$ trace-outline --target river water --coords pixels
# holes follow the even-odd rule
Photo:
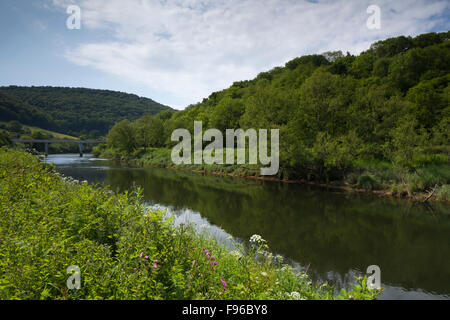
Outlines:
[[[113,190],[121,192],[132,189],[134,185],[142,186],[145,200],[151,205],[167,210],[176,216],[176,223],[190,221],[200,229],[205,228],[220,240],[226,242],[229,235],[246,242],[255,233],[267,240],[272,251],[283,256],[299,269],[306,270],[316,280],[327,281],[339,288],[348,288],[355,276],[364,274],[369,265],[378,265],[381,270],[381,280],[384,291],[378,299],[450,299],[450,205],[435,203],[424,205],[405,200],[382,198],[376,196],[330,191],[315,187],[223,177],[154,168],[140,168],[118,165],[106,160],[96,159],[88,155],[81,159],[78,154],[49,155],[46,161],[54,164],[60,173],[77,179],[109,186]]]

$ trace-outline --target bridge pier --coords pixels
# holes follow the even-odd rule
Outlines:
[[[83,145],[81,142],[79,145],[79,151],[80,157],[83,157]]]
[[[48,157],[48,143],[45,143],[45,157]]]

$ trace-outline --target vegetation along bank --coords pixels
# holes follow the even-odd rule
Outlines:
[[[258,236],[253,236],[248,244],[236,243],[236,250],[231,250],[219,243],[210,235],[197,233],[190,225],[175,226],[163,212],[147,208],[143,203],[139,189],[132,193],[116,194],[110,190],[61,176],[55,172],[52,166],[41,162],[36,156],[4,147],[0,151],[0,299],[245,299],[374,299],[380,291],[368,289],[364,278],[358,278],[350,291],[343,290],[336,294],[331,286],[325,283],[313,283],[307,274],[298,272],[283,262],[282,258],[271,254],[267,243]],[[81,289],[71,291],[67,286],[68,275],[66,271],[69,266],[78,266],[81,272]]]
[[[170,150],[176,143],[170,140],[173,130],[184,127],[193,133],[194,121],[202,121],[204,130],[215,127],[223,132],[227,129],[280,129],[280,170],[275,178],[286,181],[302,181],[353,190],[367,190],[390,195],[413,198],[423,201],[433,200],[450,201],[450,32],[423,34],[413,38],[401,36],[374,43],[369,49],[357,56],[335,52],[299,57],[269,71],[260,73],[254,80],[236,82],[229,88],[212,94],[201,102],[180,111],[166,110],[154,115],[147,115],[132,122],[126,120],[116,123],[108,133],[107,144],[94,149],[95,154],[110,158],[134,162],[138,164],[171,167]],[[240,176],[258,176],[258,166],[217,165],[175,167],[184,169]]]

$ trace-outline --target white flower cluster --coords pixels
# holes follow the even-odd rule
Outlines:
[[[250,236],[250,242],[256,244],[262,244],[266,243],[266,239],[265,241],[260,235],[255,235],[257,234]]]
[[[233,250],[232,252],[231,250],[231,255],[236,258],[240,258],[242,257],[242,253],[241,252],[237,250]]]
[[[280,265],[283,264],[284,260],[283,256],[279,255],[275,255],[277,256],[275,258],[279,265],[280,263]]]
[[[88,184],[88,181],[86,180],[80,182],[80,181],[69,176],[65,176],[56,172],[55,173],[56,176],[62,178],[60,179],[66,183],[75,185],[82,184]]]
[[[61,179],[65,182],[71,184],[79,184],[79,180],[73,179],[72,177],[68,176],[61,176]]]

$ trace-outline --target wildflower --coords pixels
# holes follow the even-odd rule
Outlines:
[[[296,292],[291,292],[290,295],[291,298],[295,300],[300,300],[301,298],[300,293]]]
[[[238,250],[233,250],[231,253],[232,256],[236,258],[238,258],[242,257],[241,251],[240,253]]]
[[[266,245],[266,240],[265,240],[259,235],[254,235],[250,237],[250,243],[254,244],[252,245],[262,246]]]
[[[225,280],[222,278],[220,280],[222,284],[225,288],[227,288],[227,284]]]
[[[153,268],[156,269],[159,267],[157,266],[158,260],[154,260],[153,263]]]
[[[141,259],[143,255],[143,252],[141,252],[139,256]]]
[[[281,265],[282,264],[284,259],[283,258],[281,255],[278,255],[275,257],[277,262]]]
[[[145,259],[148,259],[150,257],[146,256],[145,255]]]
[[[211,267],[218,265],[219,264],[215,261],[211,261],[210,264]]]
[[[193,265],[194,266],[198,266],[197,262],[195,261],[197,260],[193,260],[192,266]]]
[[[265,272],[261,272],[261,275],[265,277],[266,277],[269,275]]]
[[[255,235],[257,234],[253,235],[250,238],[250,242],[255,243],[262,243],[266,241],[259,235]]]

